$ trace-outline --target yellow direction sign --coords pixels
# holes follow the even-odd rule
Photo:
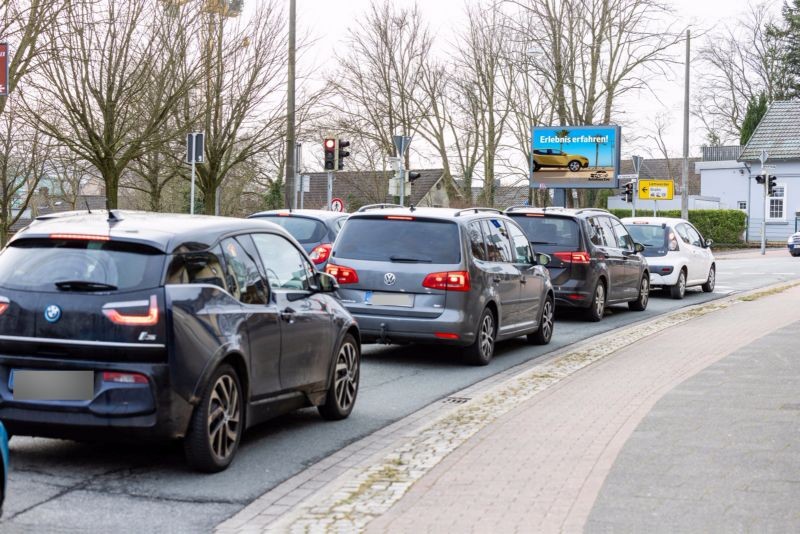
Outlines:
[[[673,200],[674,184],[672,180],[640,180],[638,182],[638,198],[644,200]]]

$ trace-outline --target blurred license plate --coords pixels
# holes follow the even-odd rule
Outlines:
[[[365,296],[365,302],[368,304],[384,306],[413,307],[414,299],[414,295],[399,293],[378,293],[368,292]]]
[[[94,371],[19,370],[13,369],[9,377],[9,390],[13,391],[14,400],[71,401],[92,400],[94,389]]]

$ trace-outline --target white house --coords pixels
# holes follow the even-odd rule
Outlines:
[[[766,212],[766,236],[768,242],[784,242],[789,235],[797,231],[800,206],[800,101],[777,101],[771,105],[745,147],[704,147],[702,161],[695,163],[695,169],[701,176],[701,196],[719,197],[721,209],[742,209],[748,216],[747,241],[759,242],[761,238],[761,227]],[[765,197],[765,187],[757,182],[757,177],[766,173],[775,176],[777,184],[772,194]],[[767,152],[766,169],[761,168],[760,156],[763,151]]]

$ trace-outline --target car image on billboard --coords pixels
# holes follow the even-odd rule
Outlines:
[[[618,186],[617,180],[620,152],[620,128],[614,124],[600,126],[563,126],[533,127],[532,132],[532,147],[531,164],[533,176],[532,185],[536,187],[614,188]]]

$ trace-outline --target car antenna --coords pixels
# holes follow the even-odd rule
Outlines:
[[[124,219],[123,218],[119,212],[118,210],[114,209],[108,211],[108,222],[111,223],[115,223],[120,221]]]
[[[88,199],[84,198],[84,199],[88,214],[92,214],[88,201]]]
[[[409,206],[409,210],[410,212],[414,212],[416,208],[415,208],[413,204],[410,204]]]

